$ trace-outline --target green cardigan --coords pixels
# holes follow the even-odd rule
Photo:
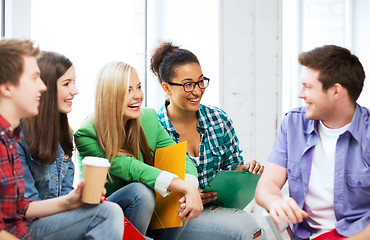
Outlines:
[[[129,156],[119,156],[115,157],[109,170],[110,176],[106,185],[107,195],[108,196],[117,190],[131,182],[141,182],[154,189],[154,185],[157,178],[161,172],[161,170],[152,166],[145,164],[140,153],[139,159]],[[175,142],[168,134],[159,122],[157,114],[154,109],[147,108],[143,108],[141,112],[141,123],[149,146],[153,151],[153,156],[156,149],[175,144]],[[95,156],[105,158],[105,152],[100,147],[92,120],[88,120],[74,135],[75,142],[78,150],[78,160],[81,171],[82,167],[81,161],[86,156]],[[191,174],[197,177],[197,171],[195,165],[192,160],[186,157],[186,173]]]

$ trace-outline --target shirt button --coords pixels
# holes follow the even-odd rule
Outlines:
[[[10,151],[11,150],[13,146],[11,144],[9,147]]]
[[[367,121],[368,121],[368,117],[365,117],[364,120]]]
[[[0,135],[1,134],[3,137],[5,135],[5,131],[1,131]]]
[[[288,173],[291,173],[291,169],[288,169]]]
[[[358,181],[357,185],[358,183],[358,186],[360,186],[362,185],[361,181]]]
[[[69,155],[65,154],[64,157],[64,159],[68,159],[69,157]]]

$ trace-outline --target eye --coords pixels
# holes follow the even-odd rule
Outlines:
[[[185,83],[184,86],[185,87],[192,87],[193,85],[193,83],[191,82],[187,82],[189,83]]]

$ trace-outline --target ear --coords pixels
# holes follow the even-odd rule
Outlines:
[[[166,94],[166,95],[171,96],[172,94],[169,88],[169,85],[165,82],[162,83],[162,88]]]
[[[338,98],[343,95],[345,89],[341,84],[337,83],[336,83],[331,87],[331,91],[332,95],[334,98]]]
[[[0,84],[0,94],[1,96],[10,97],[12,96],[12,89],[14,86],[14,85],[8,82],[9,83]]]

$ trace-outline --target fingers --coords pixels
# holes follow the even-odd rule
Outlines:
[[[281,224],[281,221],[287,222],[285,223],[292,222],[294,225],[298,222],[302,222],[304,218],[308,218],[308,214],[298,206],[296,202],[293,198],[288,198],[290,199],[283,199],[277,202],[273,203],[271,208],[270,209],[270,214],[273,219],[277,224]]]
[[[183,211],[186,212],[186,213],[182,219],[186,221],[187,221],[194,218],[198,217],[201,212],[203,209],[203,207],[199,208],[194,208],[188,211],[187,210]],[[180,215],[179,216],[180,218]]]
[[[82,179],[82,180],[78,185],[76,189],[76,192],[80,194],[82,191],[82,189],[85,184],[85,179]]]
[[[179,199],[180,205],[183,203],[185,203],[185,196],[184,196]]]
[[[106,200],[105,196],[107,191],[106,192],[106,188],[103,188],[101,199],[101,201],[105,201]]]
[[[249,166],[248,171],[254,174],[256,173],[255,168],[257,164],[260,164],[255,160],[251,160],[253,161],[249,162]]]
[[[185,210],[186,206],[186,204],[184,203],[180,203],[179,207],[177,211],[179,215]]]
[[[189,192],[188,192],[184,195],[185,199],[185,209],[179,208],[181,212],[179,214],[179,218],[184,219],[182,220],[187,220],[198,217],[201,212],[203,208],[202,200],[199,193],[200,191],[194,188],[194,189],[191,188]]]
[[[258,175],[262,174],[262,173],[264,170],[264,166],[260,164],[260,163],[255,160],[252,161],[244,165],[246,166],[250,166],[249,167],[247,170],[253,174],[258,174]]]
[[[262,174],[264,170],[264,166],[263,165],[259,165],[262,166],[258,169],[257,174],[260,175]]]
[[[208,192],[206,193],[200,193],[201,198],[202,200],[202,204],[205,204],[216,199],[217,199],[217,192]]]

